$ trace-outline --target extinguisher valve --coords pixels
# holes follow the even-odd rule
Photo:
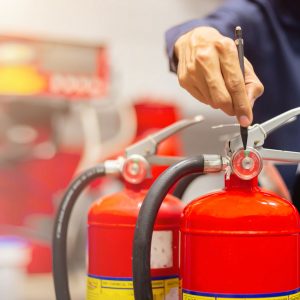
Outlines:
[[[199,123],[203,121],[203,116],[197,116],[193,118],[181,120],[155,133],[150,135],[134,144],[126,148],[122,166],[121,165],[120,171],[125,180],[129,182],[134,184],[138,184],[147,178],[151,178],[151,165],[156,165],[169,166],[174,164],[183,159],[185,157],[163,156],[156,155],[157,151],[158,145],[165,140],[176,133],[186,128]]]
[[[126,181],[133,184],[138,184],[147,178],[151,178],[151,165],[155,165],[170,166],[185,158],[184,157],[164,156],[156,156],[158,145],[162,142],[176,133],[186,128],[204,121],[202,116],[197,116],[193,118],[181,120],[155,133],[150,135],[125,149],[125,155],[115,160],[108,160],[104,162],[106,174],[123,176]]]
[[[248,137],[247,148],[244,150],[242,140],[239,134],[228,140],[225,150],[225,156],[215,155],[204,155],[204,172],[209,173],[220,172],[226,170],[228,175],[232,172],[242,179],[249,180],[257,176],[261,172],[263,165],[263,160],[271,160],[278,164],[283,163],[300,163],[300,153],[296,152],[268,149],[262,147],[269,133],[278,128],[290,122],[294,121],[300,113],[300,107],[286,112],[261,124],[256,124],[248,128]],[[172,165],[184,159],[184,157],[164,156],[160,156],[156,155],[158,145],[172,135],[186,128],[204,121],[201,115],[196,117],[179,121],[161,130],[126,148],[124,157],[120,157],[118,160],[105,162],[106,170],[107,174],[115,174],[122,175],[125,180],[134,184],[138,184],[147,178],[151,178],[151,165],[160,165],[167,166]],[[233,127],[231,125],[222,125],[213,128],[220,128]],[[237,124],[233,126],[238,128]]]
[[[269,133],[295,120],[298,115],[300,115],[300,107],[299,107],[281,114],[263,123],[251,126],[248,130],[248,147],[244,151],[242,140],[239,134],[235,136],[227,142],[226,150],[226,154],[230,161],[231,169],[236,175],[243,179],[250,179],[256,176],[261,172],[263,165],[263,161],[272,161],[277,164],[296,164],[300,162],[300,153],[296,152],[270,149],[263,148],[263,145]],[[218,126],[217,128],[222,128],[227,126]]]
[[[122,169],[122,174],[124,179],[128,182],[134,184],[138,184],[144,181],[146,178],[151,177],[151,171],[149,162],[142,156],[137,154],[133,154],[132,156],[127,159],[125,159]]]

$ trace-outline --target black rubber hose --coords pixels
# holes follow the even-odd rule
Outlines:
[[[75,204],[77,199],[81,193],[92,181],[105,175],[105,168],[103,164],[101,164],[87,170],[77,177],[70,185],[65,194],[58,210],[54,226],[52,252],[52,261],[54,285],[55,290],[56,300],[70,300],[69,282],[68,279],[67,256],[67,237],[68,227],[72,210]]]
[[[176,186],[172,194],[176,197],[180,199],[182,199],[184,195],[185,192],[189,186],[194,180],[200,176],[204,175],[202,174],[191,174],[181,179]]]
[[[204,167],[204,156],[199,156],[186,159],[172,166],[162,173],[154,183],[148,192],[139,212],[134,235],[133,252],[133,280],[135,300],[153,300],[151,281],[150,261],[150,257],[152,236],[155,220],[160,207],[165,197],[170,189],[178,180],[188,175],[198,173],[203,173]]]

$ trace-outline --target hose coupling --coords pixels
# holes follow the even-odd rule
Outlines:
[[[204,173],[214,173],[224,171],[229,165],[229,161],[227,158],[223,157],[220,155],[206,155],[205,153],[204,158]]]

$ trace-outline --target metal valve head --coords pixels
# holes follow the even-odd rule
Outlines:
[[[183,157],[171,156],[163,156],[157,155],[157,149],[159,144],[171,136],[184,129],[202,122],[204,118],[200,115],[193,118],[181,120],[172,124],[157,132],[148,136],[125,149],[125,155],[115,160],[109,160],[105,161],[106,173],[109,174],[121,175],[128,182],[134,184],[138,184],[142,182],[147,178],[152,178],[151,169],[151,165],[169,166],[183,159]]]
[[[131,157],[125,160],[124,165],[123,163],[122,174],[124,179],[128,182],[134,184],[138,184],[142,182],[148,177],[150,177],[151,173],[150,166],[148,162],[143,156],[139,155],[131,155]]]
[[[252,170],[254,175],[256,171],[260,172],[262,168],[262,161],[272,161],[276,164],[296,164],[300,162],[300,153],[298,152],[285,151],[281,150],[267,149],[263,147],[265,141],[268,135],[273,131],[295,120],[298,115],[300,115],[300,108],[295,108],[279,115],[263,123],[250,126],[248,132],[248,146],[245,153],[249,152],[249,156],[241,161],[241,157],[245,157],[244,152],[242,149],[242,141],[240,135],[236,135],[230,139],[228,141],[226,145],[226,157],[230,160],[232,171],[236,173],[240,177],[244,179],[251,178],[250,174],[248,174],[252,168],[252,163],[256,170]],[[220,126],[216,128],[224,128]],[[253,163],[251,160],[251,155],[253,160]]]

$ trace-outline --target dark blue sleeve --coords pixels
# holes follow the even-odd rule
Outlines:
[[[197,27],[206,26],[214,27],[224,35],[229,37],[233,37],[234,28],[239,25],[246,28],[246,32],[244,28],[243,28],[244,34],[250,42],[256,37],[252,33],[256,31],[252,26],[258,27],[263,19],[262,13],[258,3],[254,1],[244,0],[232,0],[226,2],[214,12],[206,17],[201,19],[195,19],[176,26],[170,29],[166,33],[166,39],[167,53],[169,58],[170,68],[171,71],[176,72],[178,62],[174,54],[174,47],[175,43],[179,37]]]

